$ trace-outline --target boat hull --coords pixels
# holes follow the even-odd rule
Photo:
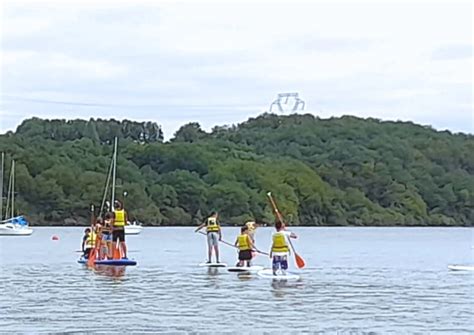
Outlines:
[[[126,225],[125,228],[125,234],[128,235],[137,235],[141,233],[143,229],[143,227],[139,225]]]
[[[0,224],[0,236],[28,236],[32,234],[33,233],[33,229],[28,227],[18,227],[14,225],[10,224]]]

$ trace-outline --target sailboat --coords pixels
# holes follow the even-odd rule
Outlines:
[[[15,161],[12,159],[11,169],[8,187],[6,208],[5,215],[3,215],[3,191],[4,169],[4,153],[2,153],[0,183],[0,235],[21,236],[27,236],[33,234],[33,229],[30,228],[27,220],[22,215],[18,216],[15,216]]]

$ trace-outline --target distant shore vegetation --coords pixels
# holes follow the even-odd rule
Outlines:
[[[123,199],[131,218],[151,226],[199,224],[211,211],[218,211],[223,225],[239,225],[250,219],[265,223],[273,223],[273,214],[265,193],[271,190],[287,220],[295,225],[310,226],[471,226],[474,221],[474,136],[441,131],[407,122],[392,122],[346,116],[341,118],[321,119],[309,114],[280,115],[264,114],[237,125],[216,127],[210,132],[203,131],[198,123],[189,123],[182,126],[171,140],[164,143],[161,127],[155,123],[93,119],[89,120],[46,120],[35,118],[25,120],[15,131],[0,135],[0,150],[6,154],[5,181],[8,176],[9,160],[16,159],[16,208],[29,219],[32,225],[88,225],[90,203],[100,205],[110,162],[114,136],[119,138],[117,198]]]

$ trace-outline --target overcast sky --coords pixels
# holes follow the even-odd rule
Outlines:
[[[305,101],[307,111],[323,117],[338,116],[346,114],[394,120],[408,120],[442,129],[473,133],[472,80],[472,4],[465,2],[433,3],[429,2],[365,3],[270,1],[209,2],[133,1],[3,1],[2,18],[0,133],[15,129],[23,119],[35,116],[46,118],[88,118],[93,117],[155,121],[163,127],[167,139],[184,123],[197,121],[206,129],[219,125],[237,123],[266,111],[279,92],[298,92]]]

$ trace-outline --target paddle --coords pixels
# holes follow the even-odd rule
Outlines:
[[[305,262],[303,258],[298,254],[297,254],[291,241],[291,238],[288,238],[289,243],[294,255],[295,255],[295,261],[298,268],[304,268],[305,266]],[[268,192],[267,195],[270,201],[275,214],[278,220],[282,223],[284,223],[283,217],[282,216],[278,209],[276,204],[271,194],[271,192]]]
[[[222,243],[237,249],[239,248],[233,244],[230,243],[223,240],[218,240]],[[269,254],[265,252],[261,251],[257,249],[255,249],[251,250],[261,254],[266,255],[268,256]],[[201,234],[205,235],[207,234],[201,231],[198,232]]]
[[[94,266],[95,261],[97,252],[97,239],[98,241],[97,235],[95,235],[96,237],[95,241],[93,241],[94,245],[92,249],[89,254],[89,257],[87,261],[87,266],[90,267]],[[90,231],[91,236],[95,236],[92,234],[95,234],[94,231],[95,216],[94,213],[94,205],[91,205],[91,233]]]

